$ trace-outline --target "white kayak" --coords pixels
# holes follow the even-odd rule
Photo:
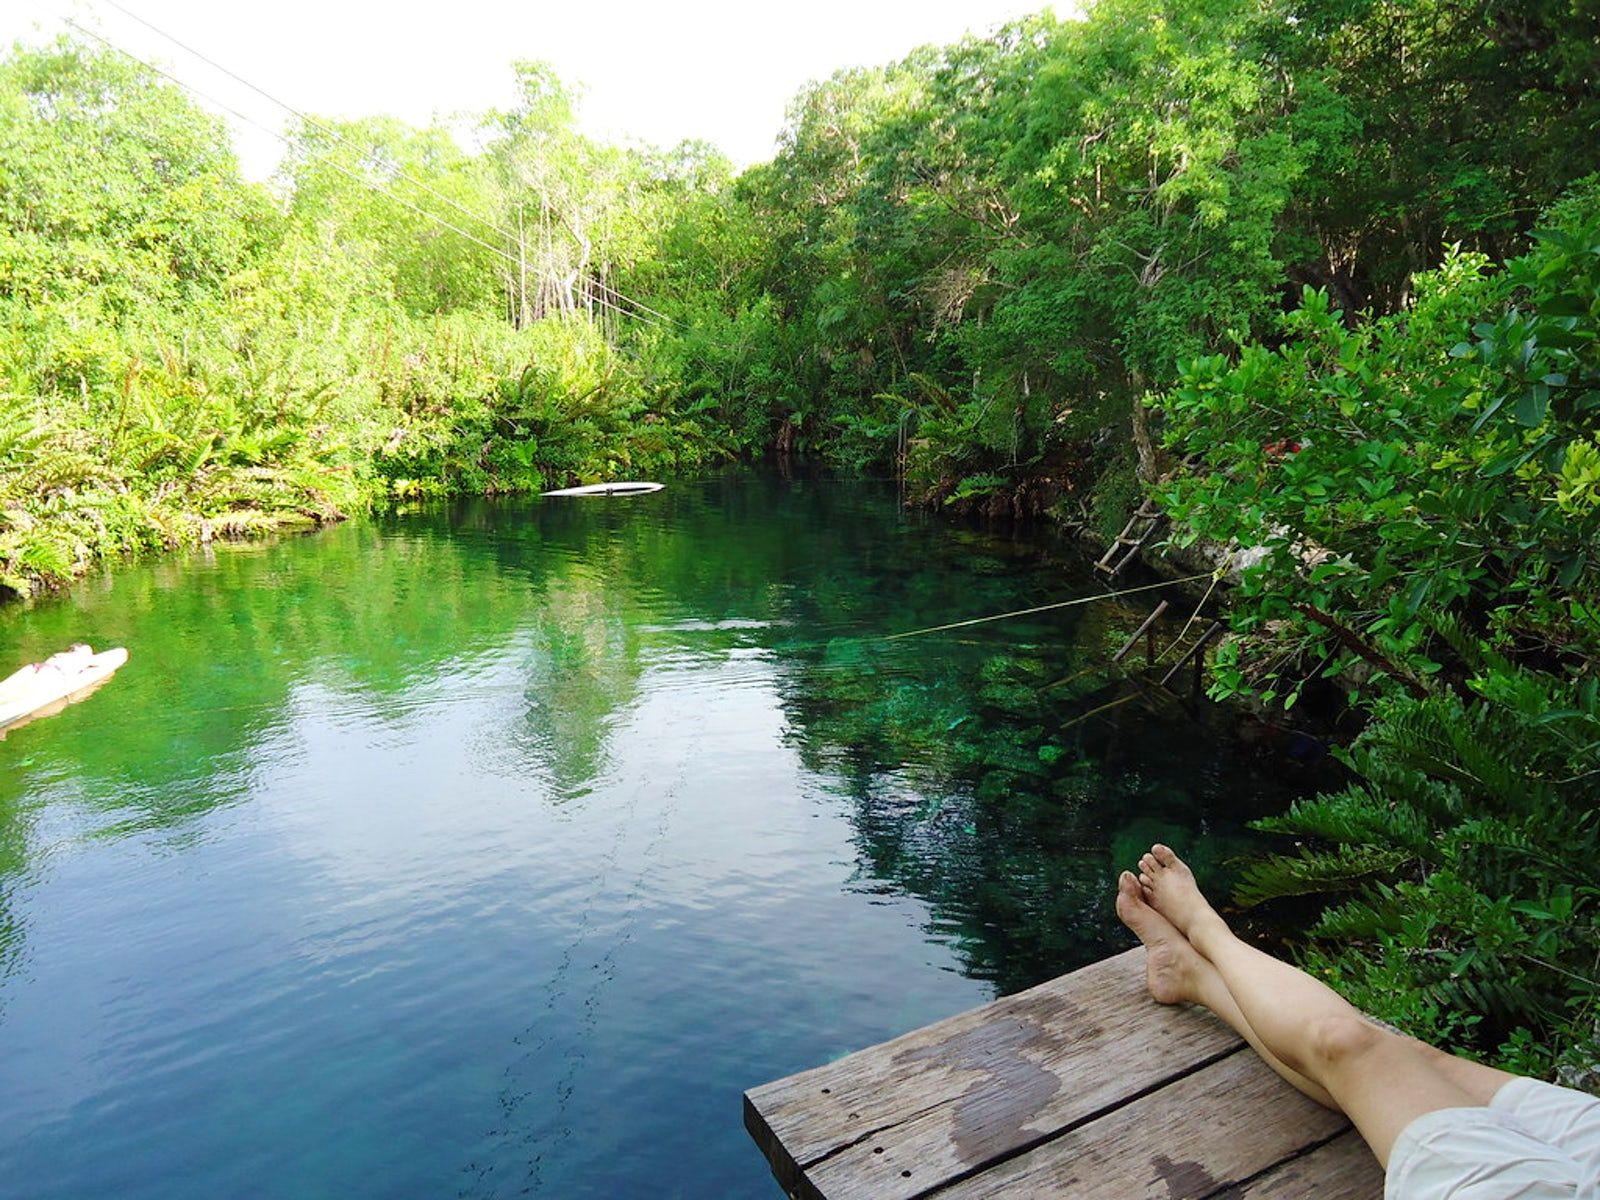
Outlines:
[[[652,482],[627,481],[623,482],[589,485],[547,491],[541,494],[546,497],[582,497],[623,496],[647,494],[662,490],[664,484]]]
[[[49,715],[83,698],[128,661],[127,649],[117,648],[95,654],[88,645],[78,645],[38,663],[29,664],[0,682],[0,730],[36,716]]]

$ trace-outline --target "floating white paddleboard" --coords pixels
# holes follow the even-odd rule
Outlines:
[[[49,715],[86,696],[88,692],[111,677],[129,659],[128,650],[116,648],[95,655],[88,646],[78,646],[38,663],[31,664],[0,682],[0,730],[35,716]]]
[[[557,489],[541,493],[546,497],[589,497],[638,495],[656,492],[664,487],[662,483],[629,481]]]

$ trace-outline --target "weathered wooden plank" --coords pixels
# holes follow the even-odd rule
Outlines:
[[[873,1200],[902,1200],[1024,1149],[1084,1119],[1236,1050],[1243,1044],[1231,1031],[1204,1011],[1157,1006],[1144,995],[1144,950],[1137,949],[829,1064],[752,1090],[745,1097],[745,1123],[787,1191],[831,1199],[853,1174],[864,1169],[875,1182]],[[886,1177],[881,1166],[891,1153],[900,1165]],[[915,1163],[912,1177],[900,1173]]]
[[[1282,1164],[1255,1179],[1220,1194],[1215,1200],[1304,1200],[1308,1196],[1320,1200],[1381,1200],[1384,1189],[1384,1173],[1368,1146],[1353,1128],[1311,1152]]]
[[[1135,950],[808,1071],[750,1090],[746,1099],[764,1124],[801,1165],[813,1162],[861,1138],[869,1130],[896,1124],[938,1105],[969,1096],[975,1081],[1006,1072],[1024,1045],[1033,1061],[1052,1050],[1089,1061],[1110,1043],[1128,1041],[1129,1032],[1157,1031],[1159,1041],[1168,1042],[1181,1033],[1159,1072],[1142,1087],[1189,1068],[1238,1043],[1230,1033],[1214,1023],[1150,1003],[1143,995],[1143,950]],[[1004,1087],[1004,1079],[991,1081],[997,1091]]]
[[[935,1193],[937,1200],[984,1200],[1036,1196],[1071,1197],[1075,1200],[1204,1200],[1271,1169],[1307,1149],[1337,1136],[1348,1124],[1344,1117],[1321,1107],[1288,1086],[1256,1055],[1245,1051],[1216,1062],[1098,1118],[1079,1125],[1036,1148]],[[848,1191],[827,1189],[828,1200],[852,1200],[881,1194],[872,1180],[862,1180]],[[922,1168],[908,1161],[909,1179],[916,1180]],[[1298,1195],[1325,1196],[1320,1185]]]

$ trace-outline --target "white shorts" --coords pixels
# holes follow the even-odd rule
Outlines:
[[[1503,1085],[1486,1107],[1441,1108],[1415,1119],[1402,1130],[1391,1151],[1385,1182],[1385,1200],[1600,1200],[1600,1098],[1524,1077]]]

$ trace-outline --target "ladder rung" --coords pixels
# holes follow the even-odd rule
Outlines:
[[[1110,544],[1101,559],[1095,563],[1095,568],[1113,578],[1136,557],[1139,551],[1156,531],[1164,517],[1153,500],[1146,498],[1130,517],[1120,533]],[[1134,530],[1142,521],[1147,523],[1143,531],[1135,535]],[[1120,560],[1113,563],[1122,549],[1127,552],[1121,555]]]

